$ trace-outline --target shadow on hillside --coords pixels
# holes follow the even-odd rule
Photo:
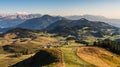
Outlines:
[[[50,53],[46,51],[42,50],[40,51],[34,55],[34,56],[22,61],[15,64],[15,65],[9,67],[40,67],[51,64],[52,63],[57,62],[58,61],[57,57],[54,56]]]

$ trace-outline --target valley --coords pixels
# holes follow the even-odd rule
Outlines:
[[[47,15],[45,15],[39,18],[35,18],[29,19],[23,23],[19,25],[18,24],[18,28],[12,28],[7,31],[0,34],[0,67],[119,67],[120,65],[120,45],[119,47],[120,41],[119,42],[120,36],[120,29],[104,22],[96,21],[90,21],[84,18],[77,20],[73,20],[67,19],[63,17],[54,17]]]
[[[120,0],[0,0],[0,67],[120,67]]]

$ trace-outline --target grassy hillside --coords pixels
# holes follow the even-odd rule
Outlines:
[[[59,49],[42,49],[39,51],[32,57],[22,61],[12,66],[13,67],[64,67],[63,63],[63,59],[61,50]]]
[[[95,66],[87,62],[80,58],[76,55],[76,52],[74,48],[63,48],[62,50],[64,55],[64,59],[66,67],[95,67]]]
[[[2,66],[3,67],[8,67],[6,66],[12,65],[12,67],[40,67],[38,66],[47,67],[84,67],[82,66],[87,67],[115,67],[120,66],[120,56],[112,53],[102,48],[94,47],[87,47],[82,45],[84,44],[80,44],[72,42],[72,43],[69,44],[71,45],[65,45],[59,48],[52,48],[42,49],[39,51],[34,55],[35,54],[24,55],[20,57],[16,57],[12,56],[15,54],[0,54],[0,67]],[[3,66],[2,65],[4,64],[7,64]]]
[[[104,49],[96,47],[87,47],[87,45],[85,43],[81,44],[83,42],[76,42],[76,38],[70,35],[66,37],[62,37],[55,34],[49,34],[45,32],[39,32],[28,30],[27,29],[25,33],[21,32],[25,29],[13,29],[15,30],[8,32],[10,33],[5,33],[5,36],[0,38],[0,67],[6,67],[10,66],[15,67],[51,67],[98,67],[115,67],[120,66],[120,56],[112,53]],[[93,40],[94,37],[92,37],[90,36],[86,41],[91,43],[95,41],[96,39]],[[8,53],[4,53],[5,51],[10,52]],[[25,35],[30,34],[27,36]],[[19,33],[19,34],[17,33],[18,31]],[[30,36],[32,35],[33,37]],[[35,35],[35,39],[34,37]],[[49,46],[51,47],[48,47]],[[32,53],[34,54],[31,54]],[[18,56],[19,55],[21,56]]]
[[[3,49],[1,45],[0,47],[0,54],[5,53],[6,53]]]
[[[30,57],[34,55],[34,54],[25,55],[20,57],[14,57],[14,54],[0,54],[0,67],[8,67],[17,63]]]
[[[77,55],[84,60],[99,67],[116,67],[120,66],[120,56],[112,53],[104,49],[96,47],[80,47],[77,51]]]
[[[35,32],[36,33],[38,31],[34,30],[30,30],[22,28],[15,28],[13,29],[12,29],[2,34],[5,38],[34,38],[32,39],[36,38]],[[24,31],[24,32],[23,33],[23,31]]]
[[[57,42],[57,39],[55,38],[43,36],[38,36],[37,38],[33,40],[30,38],[24,38],[10,39],[5,39],[7,40],[4,39],[0,41],[2,44],[5,44],[1,46],[3,47],[5,51],[12,52],[21,52],[25,50],[36,50],[42,47],[42,46],[49,45],[47,44]],[[4,40],[4,41],[3,42],[3,40]]]

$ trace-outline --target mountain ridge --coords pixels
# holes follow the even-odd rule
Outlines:
[[[19,24],[23,23],[25,20],[34,18],[39,17],[41,17],[41,14],[27,14],[29,15],[16,14],[17,15],[13,15],[1,16],[0,19],[0,27],[3,28],[7,28],[14,27]]]
[[[59,20],[65,19],[65,18],[58,16],[53,16],[47,15],[43,15],[43,16],[39,18],[35,18],[28,20],[27,20],[23,23],[17,26],[18,27],[29,29],[33,29],[38,30],[46,28],[47,26]]]
[[[110,24],[120,28],[120,22],[119,24],[120,20],[120,19],[117,19],[107,18],[103,16],[95,15],[91,15],[88,14],[84,15],[77,15],[69,16],[65,16],[66,18],[74,20],[77,20],[81,18],[85,18],[91,21],[102,21]]]
[[[104,35],[108,35],[112,36],[114,33],[118,32],[119,28],[113,26],[108,24],[109,23],[94,21],[90,21],[84,18],[77,20],[61,20],[54,23],[47,27],[47,30],[51,33],[58,33],[60,35],[73,35],[77,37],[80,36],[84,36],[82,35],[86,36],[90,36],[88,35],[92,36],[90,35],[97,37],[103,37]]]

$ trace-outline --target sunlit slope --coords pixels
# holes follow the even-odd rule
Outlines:
[[[120,56],[119,56],[108,51],[104,49],[96,47],[82,47],[77,50],[77,55],[84,60],[90,63],[99,67],[116,67],[120,66]]]
[[[95,67],[95,66],[83,60],[78,56],[77,57],[76,50],[75,48],[62,48],[63,53],[64,57],[65,65],[67,67]]]
[[[64,63],[62,54],[61,49],[56,49],[53,48],[49,49],[42,49],[39,51],[33,56],[18,63],[10,67],[64,67]]]

